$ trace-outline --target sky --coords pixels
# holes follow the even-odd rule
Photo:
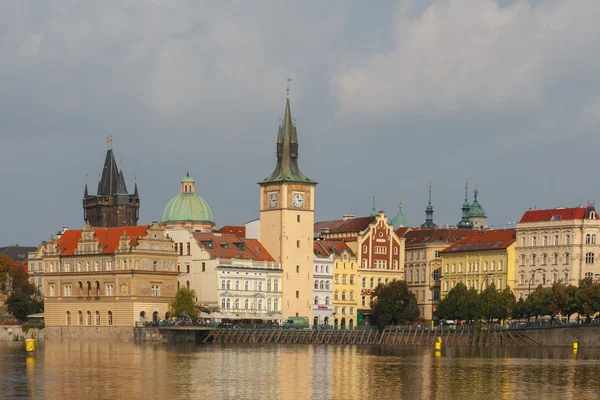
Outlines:
[[[64,226],[79,230],[83,225],[82,197],[86,180],[94,194],[106,152],[106,136],[113,135],[112,146],[132,192],[135,176],[141,197],[140,224],[160,220],[166,202],[179,192],[179,182],[188,169],[196,181],[196,192],[210,204],[217,226],[244,223],[259,216],[259,182],[274,170],[278,119],[283,117],[287,79],[292,77],[290,97],[293,118],[297,120],[300,166],[304,174],[317,181],[315,220],[339,219],[343,214],[368,215],[375,194],[377,207],[393,217],[401,200],[405,216],[412,224],[422,224],[431,181],[436,224],[456,224],[461,217],[465,180],[469,180],[469,198],[476,185],[490,225],[500,226],[517,221],[527,209],[579,205],[600,198],[596,172],[600,121],[600,3],[596,0],[565,1],[427,0],[404,1],[251,1],[131,0],[4,0],[0,4],[0,245],[37,245]]]

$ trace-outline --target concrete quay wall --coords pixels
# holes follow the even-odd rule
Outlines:
[[[580,348],[586,347],[587,348],[600,347],[600,324],[587,325],[583,324],[581,325],[573,325],[554,327],[526,329],[511,329],[510,332],[520,332],[527,336],[542,346],[555,347],[571,347],[574,342],[578,342]]]
[[[97,327],[91,326],[66,326],[62,327],[45,327],[45,341],[109,341],[134,342],[134,327],[99,326]]]
[[[193,343],[199,341],[198,337],[205,337],[207,333],[191,329],[189,330],[162,329],[154,327],[136,327],[134,330],[135,343],[182,343],[180,342]]]

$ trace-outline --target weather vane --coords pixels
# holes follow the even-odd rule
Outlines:
[[[287,80],[286,99],[287,97],[289,100],[290,88],[290,83],[291,83],[293,79],[288,77]]]
[[[108,135],[106,141],[107,145],[107,149],[111,149],[112,148],[112,144],[111,144],[113,140],[113,139],[112,135]]]

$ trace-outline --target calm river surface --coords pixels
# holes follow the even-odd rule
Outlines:
[[[374,346],[278,345],[142,345],[94,342],[90,343],[53,343],[39,344],[34,356],[28,357],[23,343],[0,343],[0,398],[91,399],[300,399],[488,399],[600,399],[600,351],[580,350],[575,356],[570,349],[481,349],[445,348],[438,357],[431,348],[386,348]]]

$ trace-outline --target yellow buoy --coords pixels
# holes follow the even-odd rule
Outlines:
[[[573,342],[572,346],[573,350],[577,350],[578,348],[578,342]]]
[[[435,350],[441,350],[441,342],[436,341],[435,346]]]
[[[435,351],[435,358],[441,358],[441,352],[439,351]]]
[[[31,352],[35,351],[35,339],[26,339],[25,342],[25,347],[27,352]]]

